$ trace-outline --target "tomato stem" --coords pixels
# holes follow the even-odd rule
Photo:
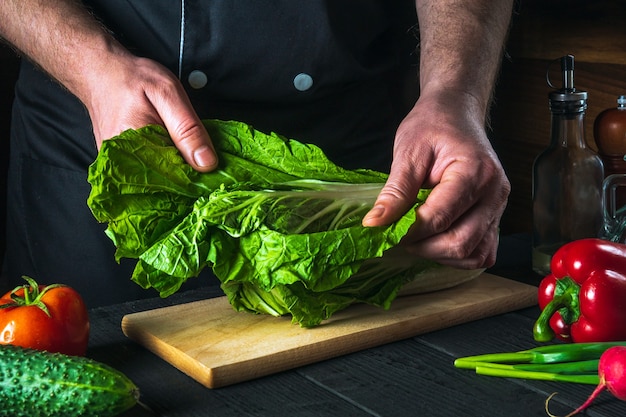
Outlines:
[[[39,295],[39,287],[35,280],[29,277],[23,275],[23,277],[29,284],[17,288],[23,288],[24,300],[24,305],[31,305],[32,299],[36,299]]]
[[[47,316],[51,316],[47,307],[42,300],[42,298],[49,290],[65,286],[61,284],[55,284],[44,286],[40,291],[40,286],[33,278],[26,276],[21,277],[27,281],[27,284],[17,287],[11,291],[11,298],[12,302],[0,305],[0,308],[4,308],[26,306],[35,306],[41,309]],[[22,290],[22,296],[18,295],[19,290]]]

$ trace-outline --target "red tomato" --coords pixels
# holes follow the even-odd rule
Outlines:
[[[23,277],[28,281],[27,285],[21,286],[5,294],[0,300],[0,344],[9,344],[34,349],[80,356],[86,353],[89,335],[89,321],[87,309],[80,295],[72,288],[57,284],[45,286],[39,285],[31,278]]]

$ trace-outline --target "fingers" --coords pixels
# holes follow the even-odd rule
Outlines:
[[[193,107],[180,81],[167,69],[154,61],[126,54],[123,58],[115,60],[106,75],[101,81],[94,84],[94,90],[85,101],[91,118],[97,147],[100,148],[102,141],[115,136],[126,129],[137,129],[150,124],[159,124],[164,126],[185,160],[195,169],[202,172],[214,170],[218,164],[218,159],[209,135]],[[117,103],[113,107],[110,103]]]
[[[482,205],[477,205],[468,211],[451,226],[444,231],[419,240],[412,240],[412,236],[408,235],[406,240],[402,243],[408,253],[421,258],[431,259],[443,264],[459,268],[470,269],[492,267],[496,260],[497,248],[499,239],[498,216],[490,222]]]
[[[196,113],[182,86],[177,80],[172,80],[168,90],[159,92],[160,94],[155,97],[149,97],[170,135],[174,144],[179,150],[187,162],[198,171],[207,172],[217,168],[218,158],[208,133]]]
[[[472,269],[492,266],[495,262],[497,253],[500,219],[504,211],[510,190],[510,184],[494,152],[478,141],[450,141],[450,137],[441,137],[438,145],[433,146],[431,142],[413,142],[401,152],[397,152],[390,175],[373,208],[363,219],[363,226],[380,226],[390,224],[402,216],[414,204],[420,188],[431,186],[432,190],[425,203],[417,209],[418,219],[401,243],[410,254],[455,267]]]
[[[492,197],[485,193],[490,193],[489,186],[490,177],[485,171],[488,167],[481,167],[479,162],[456,161],[450,164],[444,171],[439,183],[433,188],[425,203],[418,208],[419,226],[415,227],[412,236],[413,240],[420,240],[444,232],[453,226],[460,217],[482,200],[488,200]],[[494,210],[488,206],[488,202],[481,202],[490,213]]]
[[[214,170],[218,164],[218,159],[209,136],[203,125],[199,119],[194,120],[173,118],[175,120],[164,120],[164,124],[170,135],[175,145],[179,150],[187,162],[198,171],[205,172]]]
[[[408,184],[402,184],[401,178],[409,178],[407,177],[399,177],[391,176],[379,194],[373,207],[364,217],[361,224],[366,227],[374,227],[387,225],[395,221],[405,214],[415,203],[416,197],[419,190]]]
[[[392,166],[388,180],[379,194],[373,207],[364,217],[362,221],[363,226],[368,227],[385,226],[397,220],[405,214],[415,203],[417,195],[424,181],[424,177],[427,170],[431,163],[431,158],[429,158],[427,153],[423,153],[421,158],[414,162],[412,158],[396,161]]]
[[[459,177],[457,181],[448,179],[436,186],[424,205],[418,209],[418,221],[413,229],[406,237],[407,251],[417,256],[433,259],[447,265],[463,268],[476,268],[489,267],[495,264],[499,232],[499,221],[504,211],[510,190],[510,185],[506,177],[493,167],[495,173],[482,177],[477,174],[471,177]]]

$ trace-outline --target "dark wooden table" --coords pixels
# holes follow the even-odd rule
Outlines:
[[[153,414],[136,406],[123,416],[209,416],[216,417],[379,416],[466,416],[513,417],[547,416],[544,405],[546,399],[552,392],[559,392],[550,403],[550,412],[563,417],[584,401],[592,390],[593,386],[479,376],[472,371],[456,369],[453,365],[454,359],[461,356],[526,349],[536,346],[531,333],[532,325],[539,311],[537,307],[530,308],[476,321],[336,358],[263,378],[218,389],[207,389],[141,346],[127,339],[121,331],[120,323],[124,314],[222,295],[217,288],[207,288],[176,294],[167,299],[150,299],[98,308],[91,311],[92,332],[88,356],[111,365],[128,375],[141,388],[143,401],[153,409]],[[498,264],[489,272],[536,285],[540,278],[531,272],[527,239],[514,236],[503,239]],[[626,416],[626,404],[605,392],[587,412],[588,416]]]

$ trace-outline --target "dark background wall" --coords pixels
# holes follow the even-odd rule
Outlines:
[[[5,45],[0,44],[0,265],[6,245],[5,232],[6,198],[6,173],[9,149],[9,132],[11,112],[11,106],[13,98],[13,89],[19,61],[15,53]]]

